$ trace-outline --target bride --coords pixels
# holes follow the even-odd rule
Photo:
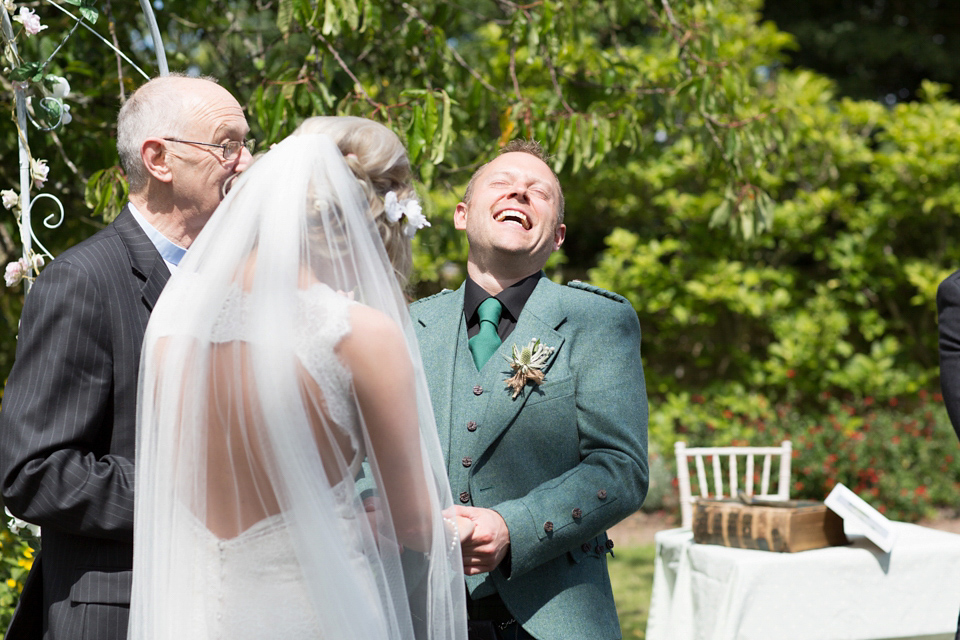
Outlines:
[[[415,198],[408,159],[398,138],[384,126],[362,118],[309,119],[294,135],[275,146],[240,177],[166,286],[148,324],[142,356],[137,441],[134,583],[129,638],[136,640],[311,638],[333,639],[466,638],[465,605],[457,523],[442,514],[452,504],[422,369],[399,278],[409,273],[411,233],[425,223]],[[376,510],[367,512],[353,482],[365,460],[378,497]]]

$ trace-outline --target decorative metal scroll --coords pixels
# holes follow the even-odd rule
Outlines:
[[[32,222],[32,206],[43,197],[53,201],[59,210],[59,214],[51,214],[44,219],[43,224],[47,229],[54,229],[60,226],[64,219],[64,208],[62,202],[53,194],[39,193],[31,199],[31,159],[28,143],[28,120],[42,132],[59,126],[59,121],[52,126],[44,127],[29,117],[25,92],[26,84],[14,80],[13,85],[18,136],[19,188],[19,200],[20,206],[19,227],[23,261],[27,270],[26,275],[36,275],[40,263],[33,257],[38,255],[53,259],[53,255],[39,240],[33,229]],[[151,35],[160,76],[169,74],[164,46],[150,0],[139,0]],[[46,1],[71,17],[102,41],[145,78],[150,77],[124,54],[79,18],[51,0]],[[0,7],[0,18],[3,37],[15,56],[18,55],[12,23],[7,11]],[[25,292],[29,293],[32,277],[24,280]],[[58,106],[61,121],[63,117],[63,105],[61,101]],[[34,251],[34,244],[40,249],[39,253]],[[43,98],[43,100],[56,100],[56,98]]]

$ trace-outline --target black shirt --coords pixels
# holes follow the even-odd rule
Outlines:
[[[502,342],[512,332],[527,301],[537,285],[540,278],[544,276],[542,270],[526,277],[502,291],[496,297],[502,304],[501,318],[498,327],[498,333]],[[467,326],[468,337],[474,337],[479,331],[479,319],[477,315],[477,309],[482,302],[491,296],[468,276],[465,283],[464,302],[464,314]]]

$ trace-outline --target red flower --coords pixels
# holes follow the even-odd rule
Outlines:
[[[898,399],[895,397],[893,397],[889,399],[889,405],[892,407],[896,407],[898,404]]]
[[[926,390],[922,389],[918,391],[918,395],[921,400],[925,400],[927,399],[929,394]]]
[[[923,496],[927,494],[927,490],[925,486],[920,486],[915,489],[915,494],[919,496]]]
[[[794,485],[794,489],[798,492],[803,490],[804,486],[802,482],[801,481],[797,481]]]
[[[933,400],[938,403],[943,401],[943,397],[941,393],[937,392],[936,391],[933,395]]]
[[[794,369],[788,369],[786,373],[786,376],[791,379],[795,377],[796,373]]]
[[[892,443],[895,445],[899,445],[900,443],[900,437],[897,435],[896,435],[892,437]]]
[[[863,404],[866,406],[870,406],[874,403],[874,398],[870,396],[866,396],[863,400]]]

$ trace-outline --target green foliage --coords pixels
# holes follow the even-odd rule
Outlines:
[[[717,182],[702,177],[707,160],[686,137],[675,137],[655,163],[632,165],[625,184],[602,201],[603,209],[629,209],[637,213],[618,222],[589,277],[593,283],[625,294],[637,309],[645,332],[644,355],[651,388],[658,394],[688,390],[710,396],[732,383],[774,399],[814,403],[821,391],[884,399],[930,387],[937,375],[935,292],[939,282],[960,264],[958,245],[950,240],[957,234],[960,193],[955,177],[960,166],[960,105],[944,99],[941,87],[925,84],[928,101],[885,108],[877,104],[833,99],[829,84],[809,73],[783,74],[768,88],[781,106],[769,120],[783,135],[775,147],[782,164],[761,169],[765,191],[775,199],[772,228],[757,238],[711,233],[703,222],[718,205]],[[600,211],[599,219],[611,219],[613,214]]]
[[[121,170],[117,165],[94,173],[88,180],[84,194],[85,203],[91,211],[91,215],[102,217],[105,223],[113,222],[126,203],[129,195],[129,186]]]
[[[957,37],[960,22],[955,5],[949,2],[914,2],[910,0],[853,0],[842,2],[831,0],[810,0],[800,3],[789,0],[765,0],[763,11],[764,18],[774,21],[780,29],[793,34],[798,45],[790,54],[790,64],[827,74],[836,81],[842,95],[863,99],[893,99],[900,101],[917,99],[922,81],[928,79],[953,85],[953,99],[960,98],[960,43]]]
[[[95,0],[64,0],[66,3],[77,6],[79,12],[83,19],[92,24],[96,23],[99,17],[99,13],[97,9]]]
[[[735,388],[725,395],[704,396],[679,394],[668,397],[651,428],[651,436],[664,443],[664,450],[672,451],[674,442],[681,440],[701,446],[748,445],[774,445],[786,439],[793,442],[791,498],[823,500],[836,483],[842,483],[890,518],[910,522],[935,515],[937,509],[955,509],[960,502],[960,465],[955,464],[956,437],[945,411],[940,394],[923,390],[906,396],[893,396],[881,403],[871,396],[843,401],[822,393],[823,409],[807,410],[789,403],[770,404],[761,396],[737,393]],[[675,474],[675,462],[669,463]]]
[[[35,550],[32,541],[26,538],[12,534],[5,525],[0,525],[0,628],[4,629],[8,627],[28,573],[33,563]]]

